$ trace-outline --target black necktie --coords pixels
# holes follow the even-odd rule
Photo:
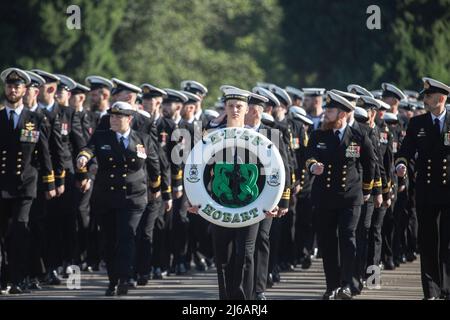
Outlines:
[[[120,144],[124,152],[126,149],[125,142],[125,138],[122,136],[120,139]]]
[[[336,139],[339,144],[340,142],[340,132],[341,131],[337,130],[335,132]]]
[[[10,111],[9,120],[9,127],[11,131],[14,131],[15,130],[14,119],[15,111],[13,110]]]
[[[435,131],[440,137],[441,132],[440,123],[440,121],[437,117],[434,121],[434,125]]]

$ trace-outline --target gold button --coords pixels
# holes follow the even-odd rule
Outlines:
[[[21,171],[17,171],[16,174],[16,175],[20,175],[21,173]]]
[[[331,171],[326,172],[330,175],[331,173]]]
[[[448,168],[445,166],[443,166],[443,169],[446,170]]]
[[[304,179],[306,177],[303,175],[302,174],[301,179]]]
[[[430,170],[431,168],[431,166],[428,166],[427,169]]]
[[[307,171],[304,169],[303,168],[302,173],[305,173]]]
[[[130,160],[133,162],[137,161],[133,158],[133,159]]]
[[[127,174],[123,174],[122,177],[125,177],[123,178],[127,177]]]
[[[344,184],[340,186],[343,188],[345,188],[347,186]]]
[[[128,165],[126,164],[125,163],[124,168],[128,168]]]
[[[447,159],[443,159],[443,163],[447,163]]]
[[[448,175],[445,173],[443,173],[443,177],[446,177]]]
[[[21,168],[21,167],[20,163],[18,166],[17,164],[17,168]]]
[[[432,182],[429,180],[427,180],[427,184],[430,184]]]
[[[2,164],[2,167],[6,167],[6,164]]]
[[[114,190],[115,189],[112,185],[112,187],[110,187],[110,190]]]
[[[428,159],[428,163],[431,163],[433,161],[430,159]]]
[[[3,170],[0,172],[3,174],[7,173]]]
[[[428,173],[427,176],[430,177],[431,175],[431,173]]]
[[[18,154],[19,156],[23,154],[22,152],[18,152]]]
[[[2,154],[6,154],[8,152],[6,151],[2,151]]]
[[[110,156],[109,161],[113,161],[113,157],[112,159]]]
[[[348,173],[345,171],[343,171],[342,174],[345,175]]]
[[[345,176],[343,179],[342,177],[342,181],[346,181],[346,180]]]
[[[113,173],[112,175],[111,173],[110,178],[114,178],[115,177]]]
[[[302,180],[301,185],[304,185],[304,182]]]
[[[123,186],[122,189],[125,190],[128,188],[125,186]]]
[[[328,165],[328,168],[332,168],[332,165]]]
[[[330,184],[327,184],[326,187],[329,188],[330,188]]]
[[[343,169],[346,169],[348,167],[345,165],[344,164]]]
[[[6,160],[8,158],[4,157],[3,156],[2,160]]]
[[[443,184],[446,184],[448,182],[445,180],[443,180]]]
[[[330,181],[331,181],[331,178],[328,178],[325,180]]]
[[[19,158],[18,157],[17,162],[21,162],[22,160],[23,159]]]
[[[111,167],[115,168],[118,166],[114,165]]]

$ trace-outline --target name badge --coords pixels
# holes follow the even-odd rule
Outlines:
[[[360,146],[354,143],[352,143],[347,147],[346,151],[346,155],[344,155],[348,158],[359,158],[360,156]]]
[[[316,148],[319,149],[326,150],[327,148],[326,144],[322,143],[318,143],[320,144],[317,144]]]
[[[39,139],[39,131],[22,129],[21,131],[20,138],[20,142],[37,143]]]
[[[99,148],[102,150],[111,150],[111,146],[109,145],[104,145]]]
[[[140,144],[139,143],[136,147],[137,151],[137,154],[138,158],[144,159],[148,158],[147,157],[146,151],[144,146]]]
[[[424,129],[422,128],[421,128],[418,133],[417,136],[418,137],[426,137],[426,133]]]
[[[386,132],[381,132],[380,135],[380,143],[385,144],[389,143],[388,142],[388,133]]]

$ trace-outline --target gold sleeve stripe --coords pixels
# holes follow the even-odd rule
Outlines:
[[[182,179],[183,173],[181,169],[180,169],[176,175],[172,175],[172,179],[178,180]]]
[[[158,176],[157,180],[156,181],[152,181],[150,184],[152,188],[158,188],[161,184],[161,176]]]
[[[397,166],[399,164],[405,164],[403,165],[407,166],[408,162],[406,158],[402,157],[398,158],[395,162],[395,166]]]
[[[77,172],[80,173],[87,173],[88,171],[86,167],[85,167],[81,169],[78,169],[77,167]]]
[[[291,199],[290,198],[291,191],[290,189],[286,189],[283,193],[281,198],[287,200]]]
[[[313,159],[315,158],[311,158],[307,160],[306,163],[306,167],[309,171],[310,166],[315,163],[317,163],[317,160]]]
[[[60,179],[65,178],[66,174],[66,172],[67,171],[63,170],[60,175],[55,175],[55,178],[59,178]]]
[[[171,193],[172,191],[172,189],[170,185],[167,189],[168,190],[164,190],[163,193]]]
[[[382,187],[382,183],[381,178],[379,180],[375,181],[374,186],[375,187]]]
[[[43,181],[43,183],[50,183],[55,182],[55,178],[53,170],[50,175],[44,176],[42,177]]]
[[[369,190],[373,189],[374,184],[374,180],[373,180],[369,183],[363,183],[363,189],[365,190]]]
[[[78,156],[79,157],[84,156],[89,160],[92,158],[92,154],[88,153],[90,152],[85,151],[81,151]]]

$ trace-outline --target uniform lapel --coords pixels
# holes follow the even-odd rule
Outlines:
[[[119,143],[116,133],[112,130],[110,130],[110,143],[112,147],[112,148],[117,155],[121,157],[119,158],[125,159],[125,156]]]
[[[24,128],[25,126],[24,124],[27,119],[28,121],[28,113],[31,111],[29,111],[24,107],[21,113],[16,127],[15,132],[17,132]]]
[[[129,141],[127,149],[127,153],[134,152],[132,153],[136,152],[136,142],[137,138],[135,133],[134,130],[131,130],[130,133],[128,141],[129,139]]]

